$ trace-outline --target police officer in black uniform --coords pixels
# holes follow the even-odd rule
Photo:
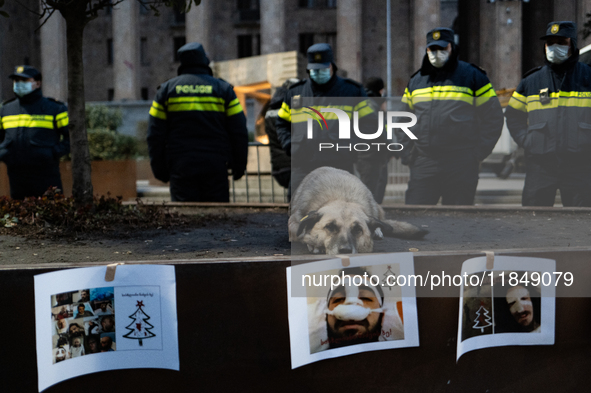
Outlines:
[[[0,160],[5,162],[8,171],[11,199],[22,199],[26,197],[40,197],[51,187],[56,187],[62,191],[62,186],[59,168],[59,158],[70,152],[68,124],[69,120],[66,106],[62,103],[51,98],[43,97],[41,88],[42,76],[38,70],[31,66],[24,65],[15,67],[15,71],[9,76],[13,81],[13,87],[16,97],[4,103],[0,110]]]
[[[591,67],[579,62],[579,51],[577,47],[577,28],[574,22],[567,21],[549,22],[545,35],[541,39],[545,41],[546,64],[529,71],[520,83],[510,101],[505,113],[509,130],[516,143],[525,150],[526,162],[526,176],[522,199],[523,206],[553,206],[558,188],[563,206],[591,206]]]
[[[292,135],[291,129],[292,125],[292,115],[297,115],[297,123],[305,124],[307,118],[301,116],[302,102],[302,97],[368,97],[362,85],[352,80],[343,78],[336,75],[337,67],[335,63],[331,46],[325,42],[310,46],[307,51],[308,69],[310,77],[291,86],[288,90],[278,114],[276,126],[278,138],[286,152],[292,156],[292,169],[290,189],[290,194],[295,191],[305,176],[313,170],[322,166],[329,166],[353,172],[355,162],[359,159],[371,162],[378,158],[381,154],[358,154],[354,151],[337,151],[333,149],[329,151],[319,151],[319,143],[324,142],[336,144],[345,142],[338,139],[339,126],[336,117],[327,119],[327,130],[316,133],[313,140],[308,140],[304,132],[298,132]],[[365,165],[366,171],[360,171],[361,180],[372,190],[376,188],[377,176],[378,167],[373,174],[370,170],[371,165]],[[375,111],[371,108],[366,100],[360,100],[353,110],[357,111],[360,119],[366,117],[375,117]],[[377,127],[377,119],[371,123],[371,127]],[[325,106],[331,106],[332,102],[324,101]],[[352,138],[348,143],[355,143]]]
[[[179,48],[178,53],[181,64],[178,70],[178,76],[164,83],[160,86],[150,111],[149,126],[147,138],[152,170],[156,178],[165,182],[170,181],[171,201],[229,202],[228,178],[227,169],[231,167],[234,180],[238,180],[243,176],[246,169],[248,146],[248,135],[246,127],[246,119],[241,105],[230,84],[220,79],[213,77],[208,58],[202,45],[198,43],[189,43]]]
[[[402,100],[407,110],[417,115],[417,124],[410,129],[418,139],[414,140],[399,129],[395,130],[399,143],[403,143],[402,162],[410,167],[410,179],[405,199],[407,204],[435,205],[441,197],[443,205],[473,205],[478,179],[479,163],[490,154],[500,136],[503,125],[503,113],[495,92],[485,72],[477,66],[459,60],[453,30],[446,28],[437,28],[427,32],[427,50],[421,68],[411,78]]]

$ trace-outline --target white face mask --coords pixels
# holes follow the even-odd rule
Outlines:
[[[377,312],[379,313],[384,312],[383,308],[369,309],[371,308],[364,307],[363,302],[359,297],[359,289],[356,285],[347,286],[346,284],[345,289],[346,295],[344,303],[337,306],[332,310],[327,310],[326,314],[335,316],[338,320],[351,321],[349,320],[360,321],[365,319],[373,312]],[[374,291],[377,297],[379,295]]]
[[[32,82],[19,81],[15,81],[14,83],[13,81],[13,90],[16,95],[20,97],[22,97],[32,92],[33,91]]]
[[[443,67],[448,60],[450,55],[450,53],[446,50],[436,50],[434,51],[427,51],[428,57],[430,62],[434,67],[439,68]]]
[[[554,44],[546,47],[546,54],[547,60],[551,63],[556,64],[560,64],[567,60],[569,57],[568,53],[569,47],[568,45],[562,45]]]

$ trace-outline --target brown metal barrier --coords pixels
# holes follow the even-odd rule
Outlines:
[[[591,298],[558,298],[556,302],[556,343],[552,346],[504,347],[477,350],[464,355],[455,363],[459,289],[456,298],[417,298],[420,347],[369,352],[315,363],[291,371],[290,358],[285,268],[290,265],[289,258],[245,258],[222,261],[218,260],[164,261],[159,263],[176,265],[180,372],[155,369],[137,369],[103,372],[74,378],[49,388],[46,392],[102,391],[127,392],[132,387],[135,392],[330,392],[579,392],[588,391],[591,381],[591,334]],[[0,331],[3,338],[0,359],[0,385],[3,392],[37,392],[33,275],[58,269],[101,265],[96,263],[56,264],[11,266],[0,269],[0,281],[5,312]],[[585,250],[507,251],[503,255],[531,256],[557,259],[557,271],[578,267],[577,280],[590,280],[591,247]],[[441,254],[420,252],[415,255],[415,270],[419,272],[436,263],[448,270],[459,272],[462,261],[483,254],[450,252]]]

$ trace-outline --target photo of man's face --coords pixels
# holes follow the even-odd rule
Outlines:
[[[369,342],[377,341],[381,332],[382,313],[381,308],[381,299],[374,288],[366,286],[345,285],[337,288],[329,294],[328,307],[329,312],[326,317],[328,333],[331,348],[347,345],[351,345]],[[377,310],[375,313],[370,310]]]
[[[517,323],[524,328],[526,328],[533,325],[533,320],[534,318],[532,301],[528,290],[522,286],[515,286],[508,290],[506,296],[506,301],[510,308],[510,312]]]

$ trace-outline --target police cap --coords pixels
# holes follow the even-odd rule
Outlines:
[[[332,49],[330,45],[326,43],[319,43],[313,45],[308,48],[307,53],[307,58],[308,62],[307,69],[317,69],[328,68],[334,61],[333,53]]]
[[[569,21],[556,21],[548,23],[546,31],[546,35],[539,38],[543,40],[553,37],[563,37],[567,38],[576,39],[577,37],[577,27],[575,22]]]
[[[9,78],[21,77],[26,79],[30,78],[34,78],[36,80],[41,80],[41,73],[35,68],[31,66],[27,65],[18,65],[20,66],[16,66],[13,73],[9,75]]]
[[[447,47],[448,43],[454,43],[454,32],[452,29],[441,27],[430,30],[427,34],[427,47],[438,46],[443,47]]]

